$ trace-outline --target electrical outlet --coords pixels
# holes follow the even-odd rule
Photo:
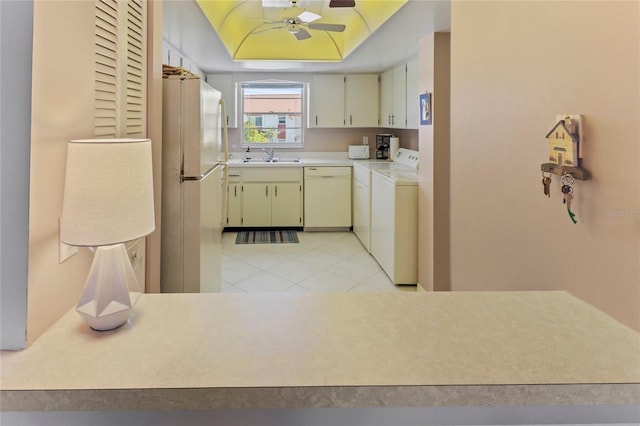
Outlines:
[[[60,264],[67,260],[69,258],[74,255],[78,252],[78,248],[75,246],[71,246],[66,244],[61,241],[60,242],[60,237],[59,235],[59,262]],[[60,231],[60,226],[59,225],[59,229]]]
[[[363,136],[363,137],[362,141],[363,145],[368,145],[368,136]]]

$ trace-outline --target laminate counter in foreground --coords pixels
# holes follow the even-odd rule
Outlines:
[[[148,294],[141,296],[129,322],[117,330],[99,333],[90,329],[72,309],[25,351],[1,353],[1,411],[164,410],[190,410],[288,408],[497,406],[640,405],[640,335],[589,305],[564,292],[480,292],[316,294]]]

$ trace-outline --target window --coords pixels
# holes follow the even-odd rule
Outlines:
[[[302,125],[303,121],[304,89],[304,84],[296,82],[250,82],[241,85],[241,97],[243,146],[263,146],[267,145],[279,147],[303,147],[303,136]]]

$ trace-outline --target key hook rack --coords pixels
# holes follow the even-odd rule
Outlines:
[[[557,175],[561,176],[566,175],[571,175],[574,179],[579,180],[588,180],[590,176],[589,172],[585,169],[580,167],[563,166],[559,166],[554,163],[542,163],[541,166],[541,171],[544,173],[548,173]]]
[[[574,198],[574,180],[587,180],[589,176],[588,172],[579,165],[583,154],[581,149],[584,136],[582,125],[583,121],[581,115],[560,115],[556,117],[556,122],[546,136],[549,142],[549,162],[541,164],[543,192],[545,196],[550,197],[552,178],[552,174],[561,176],[561,190],[563,201],[570,219],[573,223],[577,223],[576,214],[571,210],[572,202]]]

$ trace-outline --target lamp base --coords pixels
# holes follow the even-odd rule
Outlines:
[[[124,245],[123,243],[107,246],[101,246],[97,248],[81,297],[75,309],[92,329],[100,331],[112,330],[124,324],[127,320],[131,310],[137,301],[141,293],[140,289]]]

